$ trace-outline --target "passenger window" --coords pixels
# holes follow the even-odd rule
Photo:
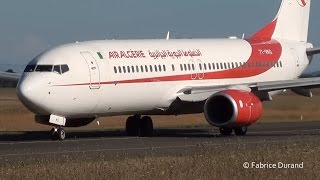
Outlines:
[[[280,60],[280,67],[282,67],[282,62]]]
[[[153,72],[153,69],[151,64],[150,67],[150,72]]]
[[[118,68],[114,67],[114,73],[117,74],[117,69]],[[54,68],[54,73],[55,71],[55,69],[56,65]]]
[[[167,66],[163,65],[163,71],[166,71],[166,67]]]
[[[233,62],[231,64],[233,70],[234,66],[234,63]]]
[[[145,65],[145,71],[148,72],[148,67],[149,66]]]
[[[183,71],[183,65],[181,63],[180,66],[181,71]]]
[[[220,63],[220,68],[223,69],[223,63]]]
[[[132,73],[136,72],[135,71],[134,66],[131,66]]]
[[[157,65],[154,65],[155,72],[158,72]]]
[[[191,67],[189,63],[188,66],[188,70],[191,71]]]
[[[162,69],[161,65],[158,65],[160,73],[161,71],[162,73]]]
[[[204,65],[204,70],[207,70],[207,66],[205,62]]]
[[[136,66],[136,72],[139,73],[139,68],[140,67]]]
[[[172,71],[175,71],[175,67],[172,63]]]
[[[34,71],[36,67],[36,65],[27,65],[24,71],[25,72],[34,72]]]
[[[212,63],[212,69],[215,70],[215,65],[216,64]]]
[[[199,63],[199,69],[202,70],[202,65],[203,64]]]
[[[211,69],[211,63],[208,63],[208,67],[210,71]]]
[[[219,70],[220,69],[219,64],[220,63],[216,63],[217,70]]]
[[[228,69],[231,69],[230,63],[227,63],[228,67]]]
[[[61,74],[61,66],[59,65],[55,65],[53,71],[54,73]]]
[[[141,72],[143,73],[144,71],[142,64],[140,67]]]
[[[61,65],[61,70],[62,74],[68,72],[69,70],[69,69],[68,65]]]
[[[119,65],[118,67],[119,73],[122,73],[121,67]]]
[[[123,66],[123,72],[126,73],[126,68],[127,67]]]
[[[192,65],[192,69],[194,72],[195,68],[195,65],[193,63]]]
[[[127,66],[128,73],[130,73],[130,68],[131,67]]]
[[[184,64],[184,68],[187,72],[187,66],[188,65]]]

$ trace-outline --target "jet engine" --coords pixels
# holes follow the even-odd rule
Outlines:
[[[231,127],[229,128],[236,127],[247,126],[252,124],[256,122],[262,115],[263,110],[262,103],[257,96],[250,92],[239,90],[226,90],[217,93],[208,98],[205,104],[204,108],[204,112],[206,119],[210,125],[218,127]]]

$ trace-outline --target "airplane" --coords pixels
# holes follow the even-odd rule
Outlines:
[[[19,79],[21,75],[18,73],[3,72],[0,72],[0,79],[9,80],[15,81],[19,80]]]
[[[203,113],[209,124],[218,128],[222,135],[227,136],[233,133],[238,136],[245,136],[249,126],[259,120],[263,112],[263,102],[272,100],[273,96],[289,89],[299,95],[313,97],[310,89],[320,87],[320,78],[299,78],[312,60],[313,56],[320,53],[320,48],[314,48],[312,44],[307,41],[311,0],[282,0],[278,14],[272,21],[250,37],[245,39],[230,38],[222,39],[190,39],[116,40],[111,41],[103,40],[72,43],[59,46],[42,53],[29,62],[20,78],[17,88],[17,96],[26,107],[35,114],[35,121],[42,124],[52,126],[51,137],[55,140],[63,140],[67,136],[64,127],[78,127],[87,125],[99,117],[125,115],[129,116],[126,122],[126,131],[129,136],[152,136],[153,128],[152,115],[175,115]]]

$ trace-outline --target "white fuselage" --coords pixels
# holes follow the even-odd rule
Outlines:
[[[18,95],[23,103],[36,114],[45,115],[56,115],[66,117],[90,117],[137,114],[163,114],[177,97],[178,91],[186,87],[199,86],[233,86],[261,82],[297,79],[310,63],[305,53],[308,44],[283,41],[252,42],[248,40],[236,39],[222,39],[200,40],[191,39],[189,40],[168,40],[94,41],[63,45],[42,54],[35,58],[29,65],[68,65],[69,71],[61,74],[53,72],[34,71],[23,73],[18,86]]]

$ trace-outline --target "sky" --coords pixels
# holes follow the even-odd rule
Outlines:
[[[25,1],[17,0],[1,0],[0,5],[0,64],[26,64],[37,55],[48,49],[61,44],[79,41],[106,39],[132,39],[165,38],[167,31],[171,31],[171,38],[221,38],[231,36],[236,36],[241,37],[244,32],[247,37],[251,35],[274,18],[279,8],[280,0],[160,0],[58,0],[53,1],[35,0],[29,0]],[[313,0],[312,5],[309,32],[309,41],[316,46],[320,47],[320,13],[316,7],[320,7],[320,1]]]

